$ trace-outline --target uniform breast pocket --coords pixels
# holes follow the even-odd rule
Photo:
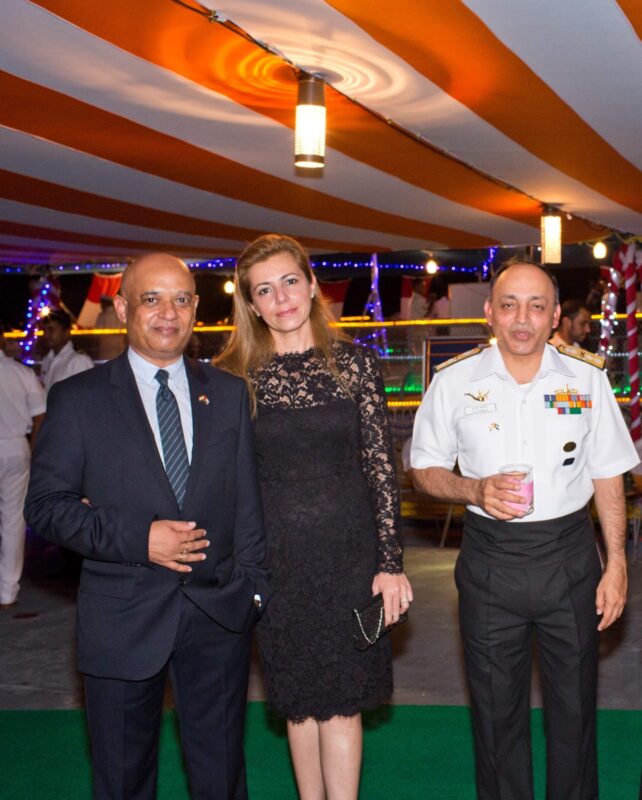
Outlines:
[[[505,425],[504,418],[497,409],[493,408],[479,412],[474,406],[469,414],[465,414],[456,423],[458,456],[462,473],[467,475],[471,474],[481,476],[495,474],[503,460],[505,433]]]
[[[586,440],[589,434],[591,425],[590,410],[584,410],[579,414],[557,414],[553,408],[551,414],[545,421],[542,439],[545,443],[545,450],[550,464],[552,458],[554,466],[572,466],[583,452]]]

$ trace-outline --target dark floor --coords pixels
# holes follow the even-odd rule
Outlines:
[[[18,605],[0,613],[0,709],[74,708],[82,705],[81,686],[74,667],[75,584],[74,565],[67,562],[57,548],[30,536],[24,579]],[[457,554],[457,531],[448,539],[456,545],[438,549],[436,530],[429,526],[407,531],[406,571],[413,584],[415,596],[409,623],[394,630],[396,704],[462,705],[467,702],[457,624],[457,600],[452,574]],[[642,709],[642,581],[642,558],[630,566],[630,599],[624,616],[612,629],[602,634],[600,678],[598,703],[601,708]],[[261,699],[263,695],[259,667],[254,659],[250,684],[250,699]],[[539,687],[534,679],[533,703],[540,706]]]

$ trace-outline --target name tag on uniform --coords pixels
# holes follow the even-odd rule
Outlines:
[[[465,407],[464,410],[465,415],[473,415],[487,413],[495,411],[497,407],[495,403],[487,403],[485,404]]]

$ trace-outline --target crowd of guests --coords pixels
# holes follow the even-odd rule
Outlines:
[[[2,605],[16,602],[23,540],[22,497],[27,521],[37,533],[83,557],[78,598],[78,659],[84,680],[96,799],[155,797],[160,720],[166,679],[171,676],[192,797],[242,799],[247,797],[243,735],[251,634],[256,623],[268,704],[287,720],[288,739],[299,795],[304,800],[357,800],[362,758],[361,710],[384,703],[393,691],[390,638],[380,635],[407,613],[414,594],[403,569],[399,500],[383,382],[375,357],[328,325],[330,313],[301,244],[286,236],[266,235],[249,245],[237,261],[234,303],[235,331],[213,365],[182,357],[192,341],[198,303],[193,276],[181,260],[161,254],[143,256],[126,268],[112,312],[127,330],[128,348],[98,367],[70,344],[70,315],[55,310],[41,323],[47,348],[40,376],[0,354],[0,498],[13,494],[13,516],[2,519]],[[548,779],[551,799],[597,797],[594,723],[597,626],[587,609],[597,602],[601,630],[617,619],[624,604],[621,474],[638,460],[599,365],[572,362],[588,331],[588,310],[574,301],[559,307],[556,282],[544,268],[518,260],[495,275],[485,310],[499,344],[445,365],[419,410],[412,451],[413,476],[422,491],[469,507],[458,580],[474,717],[478,797],[530,800],[527,673],[506,674],[505,654],[524,665],[531,654],[527,632],[535,627],[547,648],[554,626],[585,631],[577,648],[550,646],[550,674],[567,672],[564,692],[545,692],[552,719],[548,740],[557,765]],[[535,472],[557,474],[557,487],[528,520],[518,479],[496,474],[496,448],[507,451],[519,427],[525,454],[540,459],[533,425],[546,429],[553,417],[540,409],[518,423],[511,420],[538,381],[552,372],[599,400],[603,433],[592,434],[589,412],[553,425],[555,442]],[[548,558],[533,564],[556,575],[560,562],[583,553],[576,586],[560,588],[540,620],[528,617],[530,582],[513,579],[533,568],[532,536],[546,542]],[[604,578],[590,549],[591,535],[584,508],[594,490],[609,551]],[[421,316],[447,315],[447,289],[434,278]],[[490,567],[507,576],[492,604],[505,615],[492,620],[485,611]],[[564,488],[570,480],[583,486],[576,503]],[[552,328],[568,354],[547,345]],[[597,466],[596,449],[610,452],[607,465]],[[379,620],[364,623],[375,598]],[[29,484],[28,434],[35,443]],[[576,690],[585,698],[581,710],[569,698]]]

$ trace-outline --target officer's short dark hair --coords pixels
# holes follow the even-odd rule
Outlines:
[[[559,302],[559,288],[557,280],[554,274],[545,266],[527,257],[518,256],[514,256],[502,263],[498,270],[492,276],[490,281],[489,292],[491,296],[496,283],[500,276],[511,267],[516,265],[523,264],[533,266],[539,269],[548,277],[552,284],[554,289],[554,300],[557,305]]]
[[[568,317],[572,322],[581,310],[585,310],[590,314],[589,310],[583,301],[576,299],[568,299],[561,304],[560,323],[563,317]]]
[[[70,315],[62,309],[54,309],[45,317],[40,320],[44,323],[51,322],[56,322],[65,330],[70,330],[72,325],[72,320]]]

